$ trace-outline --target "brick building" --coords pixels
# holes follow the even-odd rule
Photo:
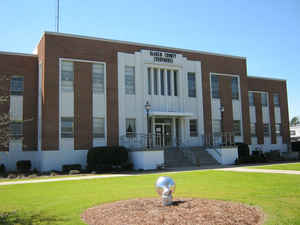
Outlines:
[[[45,32],[33,54],[27,54],[0,52],[0,77],[8,76],[9,80],[0,81],[3,88],[2,93],[10,95],[8,102],[0,105],[1,112],[10,114],[12,137],[8,146],[1,146],[0,162],[5,164],[8,169],[15,169],[16,160],[31,159],[34,168],[42,170],[60,169],[62,164],[80,163],[84,166],[87,149],[93,146],[120,145],[138,149],[146,147],[157,148],[196,146],[223,146],[245,141],[252,149],[259,147],[266,151],[278,149],[286,152],[289,141],[289,123],[286,80],[248,76],[247,71],[246,58],[242,57],[144,44],[59,33]],[[145,106],[147,102],[151,105],[147,120]]]

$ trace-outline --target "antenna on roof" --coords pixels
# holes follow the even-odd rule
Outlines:
[[[59,7],[60,9],[59,4],[59,0],[57,0],[57,4],[56,19],[56,32],[59,32]]]

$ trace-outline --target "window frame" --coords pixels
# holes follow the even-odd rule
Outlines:
[[[103,117],[93,117],[93,138],[103,138],[101,139],[105,138],[105,118]],[[95,131],[97,127],[95,122],[97,120],[102,120],[103,122],[103,132],[95,132]],[[101,126],[98,127],[101,128]]]
[[[222,120],[218,119],[213,119],[212,122],[212,132],[214,136],[220,135],[222,132]],[[217,127],[217,129],[218,127],[217,132],[215,128]]]
[[[241,121],[242,120],[233,120],[233,132],[234,136],[238,136],[238,137],[242,136]],[[238,122],[238,127],[237,125]]]
[[[102,63],[93,63],[92,68],[92,86],[93,94],[104,94],[105,92],[105,65]],[[100,72],[95,72],[95,67],[99,66],[101,65],[102,69],[101,67],[102,71],[99,73]],[[99,75],[101,76],[97,78],[95,74]],[[98,81],[99,79],[99,82],[95,82]],[[100,85],[97,85],[98,84]]]
[[[256,133],[256,123],[250,123],[250,134],[252,137],[256,137],[257,136]]]
[[[274,93],[273,96],[273,103],[274,107],[280,107],[280,97],[279,93]],[[277,99],[276,101],[274,100]]]
[[[253,92],[249,92],[248,94],[248,98],[249,106],[255,106],[254,95],[254,93]]]
[[[218,75],[214,74],[211,74],[211,93],[212,99],[220,99],[220,84]]]
[[[136,137],[136,118],[126,118],[125,121],[125,125],[126,137]],[[134,128],[132,132],[129,132],[127,131],[129,127],[127,129],[127,122],[128,122],[130,121],[134,121]],[[130,127],[130,122],[129,125]]]
[[[125,83],[124,81],[125,87],[125,95],[135,95],[136,93],[135,75],[135,66],[133,66],[125,65],[124,75]],[[127,72],[130,71],[134,73],[129,73]],[[133,84],[130,84],[131,83]],[[130,86],[131,85],[133,86]]]
[[[74,70],[74,62],[72,61],[66,60],[62,60],[61,63],[61,82],[61,89],[62,93],[73,92],[74,92],[74,81],[75,77]],[[67,64],[71,64],[68,66],[72,67],[72,71],[66,70],[63,69],[68,67]],[[71,79],[66,79],[67,77]],[[68,75],[65,74],[68,73]]]
[[[269,123],[265,123],[263,124],[264,128],[264,137],[270,137],[270,127]]]
[[[10,121],[8,129],[9,131],[8,133],[10,138],[15,139],[19,139],[23,137],[24,135],[24,126],[23,121],[16,121],[12,120],[14,121]],[[11,129],[13,128],[20,128],[18,129]]]
[[[239,100],[239,84],[238,80],[239,81],[238,77],[234,77],[236,76],[232,77],[231,88],[232,86],[232,99],[237,100]]]
[[[282,136],[282,124],[280,123],[275,123],[275,132],[276,136]]]
[[[74,138],[74,117],[61,117],[61,138]],[[64,122],[72,122],[72,128],[71,126],[72,132],[65,132],[64,129],[69,128],[71,127],[63,127]]]
[[[268,107],[268,94],[266,93],[261,93],[261,105],[264,107]],[[265,96],[265,103],[264,101],[264,97],[262,96]]]
[[[195,98],[197,97],[197,93],[196,78],[196,73],[194,72],[189,72],[187,73],[188,89],[188,97]],[[192,77],[193,77],[193,79],[189,79]],[[194,81],[194,83],[190,83],[193,81]]]
[[[23,95],[24,91],[24,77],[22,76],[12,76],[10,79],[10,95]]]
[[[198,120],[196,119],[190,119],[189,122],[189,127],[190,137],[198,137]],[[195,129],[196,130],[192,130],[193,126],[196,126],[194,127]],[[192,122],[196,123],[195,124],[194,123],[192,127]]]

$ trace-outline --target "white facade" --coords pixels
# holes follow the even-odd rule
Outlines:
[[[300,141],[300,124],[295,126],[290,126],[290,135],[291,139],[296,141]]]
[[[144,106],[147,101],[152,106],[149,115],[151,122],[152,134],[168,130],[168,135],[171,135],[172,139],[168,145],[175,146],[178,141],[191,145],[202,145],[202,140],[201,138],[204,133],[203,114],[202,82],[201,61],[191,61],[179,54],[173,55],[172,61],[162,62],[156,62],[154,54],[166,55],[162,52],[152,52],[148,50],[142,50],[133,54],[118,52],[118,73],[119,105],[119,128],[120,144],[127,146],[129,141],[126,137],[126,119],[135,119],[136,123],[136,134],[147,134],[147,114]],[[135,94],[126,94],[125,85],[125,66],[134,67],[135,73]],[[188,97],[188,73],[195,73],[196,97]],[[197,136],[190,137],[189,120],[197,120]],[[169,124],[166,122],[158,122],[159,118],[169,120]],[[175,72],[177,81],[175,86]],[[168,77],[169,75],[170,81],[168,86]],[[161,73],[163,77],[163,83],[161,79]],[[175,95],[175,89],[177,90]]]

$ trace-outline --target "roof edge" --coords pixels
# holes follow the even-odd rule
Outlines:
[[[248,78],[261,79],[267,80],[282,81],[286,82],[287,80],[286,79],[274,78],[266,77],[254,76],[248,75]]]
[[[32,54],[22,53],[12,52],[4,51],[0,51],[0,54],[7,55],[16,55],[21,56],[34,57],[38,57],[37,54]]]
[[[92,40],[96,40],[114,43],[126,44],[133,45],[137,45],[141,46],[148,47],[162,48],[170,50],[184,51],[186,52],[204,54],[211,55],[229,57],[231,58],[244,59],[245,61],[246,57],[230,55],[228,54],[222,54],[195,50],[179,48],[165,46],[152,44],[142,43],[135,42],[125,41],[110,39],[100,38],[88,36],[72,34],[56,32],[46,31],[43,34],[59,36],[70,37],[86,39]]]

